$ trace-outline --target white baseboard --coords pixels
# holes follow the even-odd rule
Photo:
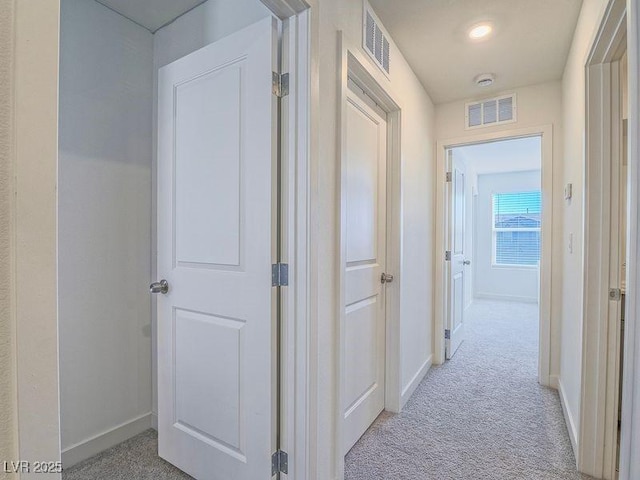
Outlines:
[[[549,384],[548,386],[557,390],[559,390],[559,379],[558,375],[550,375],[549,378]]]
[[[479,292],[474,295],[474,298],[478,299],[491,300],[501,301],[516,302],[525,303],[538,304],[538,299],[534,297],[517,296],[507,295],[499,295],[487,293],[483,293]]]
[[[432,365],[432,361],[433,355],[429,355],[429,356],[408,384],[403,390],[401,396],[401,403],[400,407],[403,408],[409,399],[413,394],[420,383]]]
[[[120,443],[152,427],[152,414],[148,413],[133,419],[109,430],[67,448],[62,451],[62,458],[63,468],[68,468],[99,453]]]
[[[158,429],[158,416],[157,412],[152,412],[151,415],[152,415],[151,424],[151,428],[152,428],[157,431]]]
[[[578,459],[578,437],[576,425],[574,418],[566,400],[566,396],[564,390],[561,379],[559,377],[555,376],[558,387],[558,390],[562,408],[566,424],[574,453],[575,458]]]

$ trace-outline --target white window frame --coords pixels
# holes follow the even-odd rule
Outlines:
[[[491,194],[492,212],[491,224],[492,230],[492,267],[497,268],[504,268],[533,269],[539,268],[537,265],[515,264],[497,263],[497,234],[501,232],[536,232],[541,233],[541,227],[533,228],[496,228],[495,225],[496,216],[495,199],[497,195],[512,193],[525,193],[524,192],[494,192]],[[535,190],[531,190],[530,192],[537,191]],[[540,262],[540,258],[539,256],[538,262]]]

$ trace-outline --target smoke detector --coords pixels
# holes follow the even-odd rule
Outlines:
[[[494,75],[490,73],[483,73],[485,74],[480,74],[475,77],[474,79],[474,83],[478,86],[483,87],[487,87],[493,84],[495,79]]]

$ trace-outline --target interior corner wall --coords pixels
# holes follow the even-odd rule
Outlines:
[[[554,213],[553,222],[552,268],[551,329],[551,346],[550,373],[552,377],[558,376],[560,369],[560,345],[562,305],[564,296],[561,287],[563,283],[561,266],[564,244],[562,237],[562,215],[557,213],[562,211],[564,194],[563,171],[564,156],[563,149],[562,82],[555,81],[512,89],[503,93],[516,93],[517,111],[517,122],[470,130],[465,130],[465,103],[475,99],[470,99],[437,105],[436,110],[437,139],[441,141],[484,134],[505,132],[516,129],[552,125],[553,131],[553,209]],[[485,98],[479,95],[477,99]]]
[[[153,125],[152,204],[151,248],[152,252],[151,277],[156,279],[157,237],[156,187],[157,143],[156,139],[157,127],[157,92],[158,70],[162,67],[199,49],[271,15],[271,11],[259,0],[208,0],[155,32],[153,36]],[[157,400],[156,323],[157,314],[154,301],[152,304],[152,327],[153,333],[152,356],[152,371],[153,393],[152,406],[154,427],[157,427]]]
[[[148,286],[150,281],[152,120],[152,33],[92,0],[62,0],[61,20],[58,196],[59,326],[61,422],[63,460],[67,466],[149,427],[151,423],[151,319]]]
[[[584,0],[562,80],[562,103],[564,134],[564,164],[559,176],[563,184],[573,183],[573,199],[565,202],[563,195],[560,207],[554,210],[560,213],[564,227],[561,242],[561,256],[558,261],[563,271],[561,288],[562,292],[561,317],[562,321],[561,338],[561,360],[559,376],[560,394],[567,414],[570,433],[575,446],[579,437],[582,358],[583,289],[584,285],[583,257],[585,156],[586,114],[586,88],[585,65],[598,28],[602,20],[608,0]],[[573,253],[568,252],[569,235],[573,236]]]
[[[13,0],[0,0],[0,406],[0,459],[18,459],[17,440],[16,403],[17,395],[16,388],[14,308],[13,293],[13,244],[12,237],[14,216],[13,209],[14,174],[13,169],[13,89],[14,59],[13,54],[14,16],[15,8]]]
[[[473,272],[476,287],[475,294],[476,298],[498,299],[538,303],[538,269],[534,267],[528,267],[494,266],[492,261],[493,253],[493,209],[492,194],[497,193],[520,192],[540,190],[541,186],[540,171],[530,171],[495,173],[478,175],[478,194],[476,198],[476,214],[474,220],[475,239],[474,248],[474,266]]]
[[[369,58],[362,46],[363,0],[317,0],[312,2],[312,117],[318,115],[312,134],[311,224],[323,226],[321,232],[312,231],[312,249],[315,259],[313,280],[317,288],[317,302],[313,307],[312,315],[318,343],[312,347],[317,352],[318,390],[314,393],[318,408],[317,429],[314,433],[316,478],[335,479],[341,475],[333,467],[339,463],[336,458],[336,389],[339,381],[336,363],[337,355],[337,325],[338,299],[334,280],[338,277],[339,193],[339,138],[337,130],[340,115],[338,70],[341,62],[337,32],[342,31],[345,45],[369,71],[379,84],[386,89],[401,107],[401,170],[402,192],[401,244],[402,252],[401,272],[394,272],[400,280],[401,385],[406,397],[428,367],[433,351],[433,327],[435,173],[435,110],[431,100],[395,44],[391,41],[391,72],[388,80]]]

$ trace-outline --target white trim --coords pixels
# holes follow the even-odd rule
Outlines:
[[[394,273],[395,279],[386,289],[385,409],[394,412],[399,412],[402,406],[400,344],[400,287],[402,279],[401,270],[401,187],[400,122],[401,108],[390,93],[380,86],[375,77],[368,69],[360,54],[347,49],[342,31],[338,31],[338,43],[341,60],[339,67],[339,124],[338,129],[340,185],[345,185],[346,131],[346,111],[349,77],[387,113],[387,129],[388,133],[387,150],[387,242],[386,265],[388,271]],[[337,384],[335,424],[336,439],[335,446],[336,469],[341,479],[344,474],[344,457],[342,443],[343,422],[342,409],[343,390],[341,378],[344,367],[344,359],[341,353],[344,339],[345,301],[345,274],[344,269],[346,254],[346,200],[340,187],[338,191],[339,197],[337,217],[339,221],[338,230],[337,294],[337,350],[336,373]]]
[[[555,375],[550,377],[551,383],[556,383],[562,409],[567,429],[574,453],[575,455],[578,450],[577,443],[578,434],[573,413],[569,410],[569,404],[566,398],[565,391],[559,377]]]
[[[619,480],[631,480],[640,478],[640,329],[638,325],[640,314],[640,236],[639,228],[640,220],[639,206],[640,202],[640,46],[640,6],[637,1],[631,1],[627,3],[628,13],[628,29],[627,33],[628,45],[627,56],[628,60],[629,102],[628,137],[628,157],[629,187],[627,204],[629,208],[627,241],[628,249],[626,290],[627,304],[625,315],[625,349],[623,391],[622,424]]]
[[[147,413],[123,423],[111,429],[68,447],[62,451],[62,456],[63,468],[68,468],[124,441],[149,429],[152,428],[153,418],[153,413]]]
[[[401,408],[405,408],[404,407],[428,372],[432,365],[432,361],[433,355],[429,355],[427,359],[416,373],[411,380],[403,390],[401,396]]]
[[[615,478],[618,414],[619,356],[620,302],[611,302],[608,296],[609,288],[619,287],[618,261],[619,231],[618,173],[621,162],[621,110],[618,60],[623,55],[626,42],[626,0],[612,0],[608,6],[592,47],[586,66],[586,143],[584,193],[584,275],[582,309],[582,366],[577,459],[579,471],[600,478]]]
[[[289,265],[289,287],[283,289],[282,344],[282,401],[281,448],[289,454],[289,477],[304,480],[311,478],[310,467],[311,446],[309,435],[312,416],[311,405],[311,386],[309,378],[310,304],[309,297],[310,277],[309,210],[310,206],[309,189],[309,126],[310,70],[309,66],[310,14],[308,8],[283,22],[283,68],[290,73],[289,95],[282,100],[283,115],[282,214],[282,257]]]
[[[537,304],[539,299],[533,297],[529,297],[509,295],[503,295],[487,293],[477,292],[473,295],[475,299],[490,300],[511,302]]]
[[[443,363],[445,350],[444,332],[446,320],[447,290],[447,273],[444,253],[447,248],[447,207],[445,173],[446,169],[446,149],[458,146],[484,143],[524,137],[540,136],[542,145],[541,186],[543,198],[541,259],[540,266],[540,286],[539,313],[540,317],[539,342],[538,379],[540,384],[548,386],[550,381],[551,341],[551,319],[553,216],[553,125],[543,125],[542,126],[503,130],[498,132],[479,134],[437,141],[436,188],[436,245],[435,290],[434,349],[433,363],[438,364]]]

